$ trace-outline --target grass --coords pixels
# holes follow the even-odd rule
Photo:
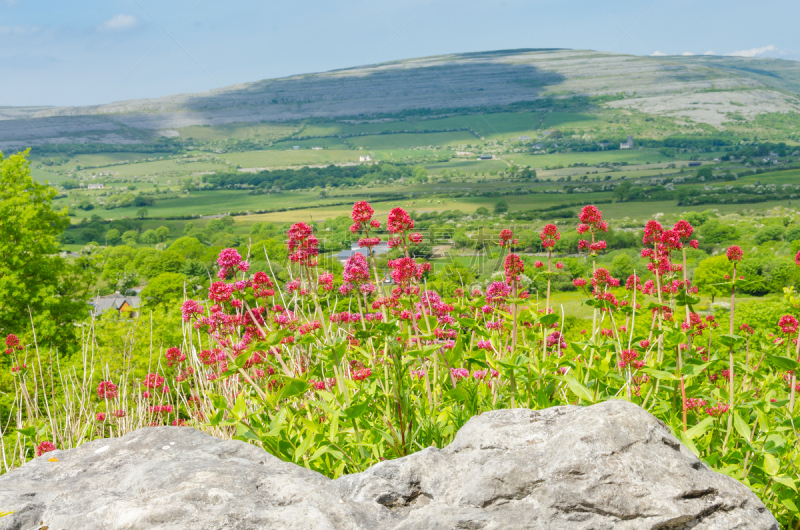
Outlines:
[[[222,156],[227,160],[244,168],[277,167],[355,163],[359,163],[359,156],[365,154],[352,151],[338,150],[316,150],[305,149],[291,150],[271,150],[227,153]]]
[[[656,151],[636,150],[616,150],[612,151],[606,151],[579,153],[560,153],[540,155],[518,154],[508,154],[503,157],[519,165],[524,165],[539,168],[563,166],[579,163],[594,165],[601,163],[626,162],[630,164],[638,164],[672,162],[673,160]]]
[[[242,123],[232,123],[212,126],[194,126],[176,129],[182,138],[190,138],[201,141],[224,141],[232,139],[237,140],[270,140],[284,138],[298,131],[300,127],[294,124],[266,123],[262,124]]]
[[[356,147],[367,149],[390,150],[395,148],[400,149],[406,149],[414,147],[443,146],[472,145],[482,145],[482,141],[469,132],[461,131],[453,131],[455,132],[437,133],[399,134],[365,136],[346,139],[348,143]]]

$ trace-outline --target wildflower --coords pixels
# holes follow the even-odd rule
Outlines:
[[[477,348],[479,349],[492,351],[494,349],[492,344],[491,341],[487,340],[478,340],[476,344]]]
[[[706,408],[706,412],[709,416],[716,417],[720,417],[729,410],[729,406],[725,404],[716,404],[718,405]]]
[[[568,346],[562,334],[558,331],[553,331],[547,338],[546,342],[548,348],[558,347],[560,349],[564,349]]]
[[[798,325],[798,320],[794,317],[790,315],[786,315],[781,317],[778,324],[784,334],[788,335],[793,334],[797,331]]]
[[[466,378],[470,375],[468,370],[464,368],[451,368],[450,371],[451,374],[456,381]]]
[[[358,284],[369,281],[370,277],[369,270],[369,266],[366,257],[362,254],[357,252],[347,259],[344,267],[343,276],[344,281],[350,284]]]
[[[508,296],[510,296],[511,292],[507,284],[500,282],[494,282],[486,289],[486,299],[489,304],[498,304],[503,303]]]
[[[537,261],[534,263],[534,267],[538,269],[541,268],[543,268],[544,265],[543,262],[539,261]]]
[[[43,441],[37,446],[36,451],[37,456],[41,456],[42,454],[56,450],[55,446],[52,442],[48,441]]]
[[[505,259],[504,266],[506,281],[509,285],[520,280],[520,276],[524,271],[524,264],[521,258],[516,254],[510,252]]]
[[[630,365],[631,366],[636,369],[638,369],[644,366],[644,361],[638,361],[639,355],[637,351],[631,349],[629,350],[623,350],[621,354],[621,359],[618,364],[619,368],[623,369]]]
[[[351,217],[355,224],[351,227],[351,231],[355,233],[363,227],[371,222],[374,211],[370,204],[365,201],[358,201],[353,206]]]
[[[564,265],[562,262],[557,262],[555,266],[556,266],[556,269],[561,270],[563,269]]]
[[[577,288],[581,288],[587,285],[587,280],[582,278],[575,278],[573,281],[573,285]]]
[[[217,263],[220,268],[218,275],[219,279],[224,279],[228,277],[231,272],[237,270],[247,270],[247,264],[243,262],[241,255],[234,249],[228,248],[221,251],[218,258]]]
[[[618,287],[620,284],[619,280],[613,278],[608,270],[604,268],[597,268],[594,273],[591,283],[593,287],[597,288],[612,287]]]
[[[105,422],[106,418],[106,414],[104,413],[97,413],[96,416],[96,421],[99,422]]]
[[[172,367],[175,364],[182,362],[186,360],[186,355],[177,347],[171,347],[165,352],[165,356],[168,362],[168,366]]]
[[[642,340],[639,344],[642,349],[646,349],[649,347],[650,343],[650,341],[645,339],[646,340]]]
[[[357,381],[362,381],[366,379],[372,375],[372,370],[369,368],[362,368],[352,373],[352,380]]]
[[[124,410],[115,410],[113,413],[113,415],[117,418],[121,418],[126,416],[126,414]]]
[[[292,262],[307,266],[315,266],[318,253],[318,240],[313,234],[312,228],[305,223],[300,222],[292,225],[287,232],[288,238],[287,247],[289,251],[289,257]]]
[[[503,229],[500,233],[500,240],[499,245],[502,247],[509,246],[513,239],[513,232],[509,229]]]
[[[795,257],[795,261],[798,266],[800,266],[800,252],[799,250]]]
[[[100,399],[115,399],[118,395],[118,389],[116,385],[109,381],[101,381],[97,388],[97,394]]]
[[[601,240],[602,241],[599,241],[589,245],[589,248],[592,253],[597,253],[601,251],[606,249],[606,242]]]
[[[545,249],[550,249],[554,247],[557,242],[560,238],[560,234],[556,225],[552,224],[549,224],[544,226],[540,234],[540,237],[542,244]]]
[[[197,302],[193,300],[186,300],[181,307],[181,311],[184,322],[188,322],[197,314],[202,315],[204,310],[202,306]]]
[[[694,229],[688,221],[682,220],[677,221],[673,227],[673,231],[677,233],[681,239],[689,239],[693,233]]]
[[[5,342],[6,346],[11,350],[15,349],[19,349],[19,346],[20,342],[17,336],[13,334],[10,334],[6,337]]]
[[[418,244],[422,243],[423,239],[422,235],[418,233],[413,233],[408,236],[408,240],[413,244]]]
[[[581,223],[588,225],[599,225],[602,221],[602,213],[596,206],[592,205],[587,205],[583,207],[579,216]]]
[[[149,373],[145,378],[143,383],[145,387],[151,389],[161,387],[164,383],[164,377],[155,373]]]
[[[656,221],[652,220],[647,222],[644,231],[643,244],[650,245],[659,242],[663,232],[663,228],[661,224]]]
[[[398,207],[391,210],[391,211],[388,217],[387,227],[390,232],[394,234],[400,234],[405,232],[414,228],[414,222],[409,215],[404,209]]]
[[[689,411],[690,410],[699,410],[707,405],[707,401],[703,399],[699,398],[686,398],[685,410]]]
[[[727,259],[732,262],[737,262],[742,260],[743,256],[743,252],[741,248],[736,245],[732,245],[734,246],[729,247],[726,253]]]
[[[318,283],[320,287],[321,287],[326,291],[330,291],[334,288],[333,283],[334,279],[333,274],[328,272],[319,275],[318,279]]]

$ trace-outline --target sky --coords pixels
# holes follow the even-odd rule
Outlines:
[[[271,0],[0,0],[0,106],[87,105],[202,91],[238,83],[439,54],[522,48],[577,48],[641,55],[715,54],[781,58],[800,61],[800,38],[796,28],[800,15],[798,0],[618,0],[611,2],[594,0],[296,0],[276,2]]]

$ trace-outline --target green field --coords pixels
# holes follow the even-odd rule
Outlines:
[[[406,149],[416,147],[435,147],[465,145],[482,146],[483,142],[472,134],[464,131],[456,131],[441,133],[421,133],[413,134],[407,133],[364,136],[348,138],[347,142],[353,146],[365,149],[388,150],[395,148],[400,149]]]
[[[234,152],[221,155],[227,161],[245,168],[278,167],[339,164],[348,163],[358,163],[360,155],[366,154],[353,151],[337,150],[315,150],[305,149],[295,150],[291,149],[281,151],[271,150],[244,152]]]

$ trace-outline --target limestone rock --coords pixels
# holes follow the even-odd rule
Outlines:
[[[51,530],[128,528],[207,529],[227,528],[324,529],[566,529],[779,529],[774,518],[752,492],[733,479],[711,471],[675,438],[661,422],[635,405],[622,401],[612,401],[588,407],[557,407],[540,411],[521,409],[489,412],[470,420],[446,449],[430,448],[404,458],[380,463],[363,473],[332,480],[298,466],[281,461],[258,448],[238,441],[223,441],[190,428],[164,427],[142,429],[117,439],[96,440],[73,450],[51,452],[0,478],[0,509],[16,512],[0,520],[0,529],[47,528]]]

